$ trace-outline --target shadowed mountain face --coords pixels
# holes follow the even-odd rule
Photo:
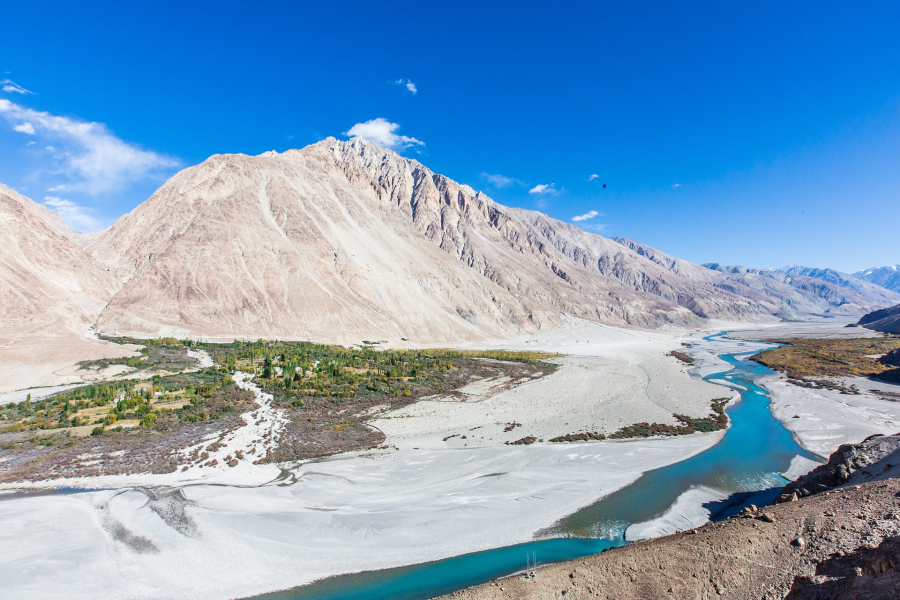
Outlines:
[[[381,338],[441,342],[479,339],[532,331],[551,324],[560,312],[609,323],[654,327],[666,324],[697,325],[707,318],[764,320],[771,318],[771,308],[703,281],[683,277],[614,242],[535,212],[508,208],[411,160],[357,138],[344,143],[331,138],[307,148],[257,156],[217,155],[176,175],[150,198],[88,246],[88,251],[124,283],[98,321],[98,327],[109,332],[146,334],[265,335],[344,341]]]
[[[887,333],[900,334],[900,303],[899,305],[888,308],[874,311],[862,317],[858,324],[872,330]]]
[[[900,264],[891,266],[876,268],[872,268],[862,271],[854,273],[853,276],[892,291],[900,293]]]

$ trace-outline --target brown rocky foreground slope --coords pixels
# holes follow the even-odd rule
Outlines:
[[[846,488],[762,509],[753,517],[738,517],[685,532],[609,550],[601,554],[540,568],[536,581],[514,576],[444,596],[449,600],[550,599],[583,599],[592,598],[645,600],[663,598],[694,599],[719,598],[738,599],[787,598],[794,600],[900,598],[900,479],[892,479]]]
[[[900,478],[900,435],[874,436],[858,444],[841,446],[826,463],[786,487],[779,504],[761,509],[746,508],[740,516],[673,535],[612,549],[600,554],[540,568],[535,578],[514,576],[444,596],[449,600],[492,600],[506,598],[542,600],[556,598],[654,599],[658,598],[703,599],[709,598],[818,600],[831,599],[900,599]]]

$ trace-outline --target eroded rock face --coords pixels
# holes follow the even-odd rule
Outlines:
[[[361,339],[406,339],[424,342],[475,340],[537,330],[553,323],[561,312],[608,323],[653,327],[665,324],[696,325],[708,318],[771,320],[772,307],[718,288],[708,282],[685,278],[614,242],[535,212],[508,208],[409,159],[358,138],[345,142],[331,138],[303,149],[257,156],[217,155],[176,175],[151,197],[88,246],[88,251],[122,281],[122,287],[97,322],[107,332],[150,334],[261,335],[352,342]]]
[[[786,486],[774,503],[790,502],[803,497],[821,493],[846,484],[873,480],[892,475],[900,476],[900,433],[889,436],[875,435],[858,444],[842,444],[831,456],[827,464],[820,466]]]
[[[900,535],[883,540],[876,548],[860,547],[848,553],[838,553],[818,564],[813,576],[799,576],[795,578],[790,593],[786,596],[786,600],[822,600],[839,598],[845,600],[870,600],[880,598],[888,599],[897,597],[900,592]]]

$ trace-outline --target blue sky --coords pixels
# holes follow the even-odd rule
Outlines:
[[[565,3],[225,3],[34,3],[8,3],[0,50],[0,181],[36,200],[55,206],[76,229],[103,228],[145,199],[170,175],[215,153],[281,151],[355,130],[392,144],[436,171],[482,190],[500,202],[547,213],[603,235],[630,237],[691,261],[771,267],[792,263],[852,270],[900,262],[900,4],[894,3]]]

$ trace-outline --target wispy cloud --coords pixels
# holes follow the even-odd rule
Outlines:
[[[481,177],[497,188],[503,188],[513,184],[523,184],[520,180],[513,178],[504,176],[500,174],[481,173]]]
[[[677,188],[682,187],[682,184],[678,183],[676,183],[672,185],[673,188]]]
[[[64,184],[60,184],[47,189],[48,192],[62,192],[69,191],[70,187]]]
[[[100,228],[100,222],[89,213],[93,210],[86,207],[80,206],[69,200],[54,196],[45,196],[45,205],[51,208],[59,214],[67,224],[77,231],[93,231]]]
[[[394,133],[401,125],[392,123],[383,118],[378,118],[362,123],[357,123],[343,134],[352,137],[357,136],[386,148],[398,151],[416,145],[424,145],[424,142],[412,137],[405,136]]]
[[[549,184],[539,184],[529,190],[529,194],[547,194],[554,193],[558,191],[555,187],[555,183],[551,183]]]
[[[118,138],[102,123],[84,121],[34,110],[0,98],[0,114],[12,125],[14,130],[44,138],[62,147],[62,152],[54,157],[54,163],[44,169],[50,173],[67,175],[73,179],[70,189],[96,194],[120,189],[125,185],[179,166],[178,160],[154,152],[141,149]]]
[[[9,93],[15,93],[25,95],[33,94],[35,93],[17,84],[8,78],[4,80],[0,81],[0,86],[2,86],[2,91]]]
[[[588,179],[589,182],[593,181],[599,178],[599,175],[597,174],[591,174]]]
[[[578,226],[583,229],[583,230],[599,234],[606,228],[606,224],[598,223],[592,223],[590,224],[582,224]]]
[[[407,79],[404,81],[402,78],[393,82],[397,85],[405,87],[408,91],[415,95],[418,91],[416,86],[411,80]]]
[[[572,217],[572,221],[577,222],[588,220],[600,215],[599,211],[592,210],[587,213],[580,215]]]
[[[13,127],[14,131],[31,135],[35,135],[35,129],[33,125],[29,122],[25,122],[20,124]]]

